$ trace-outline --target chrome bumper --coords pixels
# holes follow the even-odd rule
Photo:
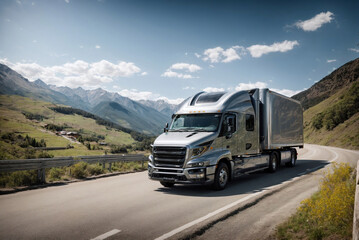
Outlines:
[[[213,183],[214,179],[214,175],[216,166],[212,166],[193,168],[169,168],[155,167],[152,163],[148,162],[148,176],[151,180],[168,182],[184,184],[209,184]]]

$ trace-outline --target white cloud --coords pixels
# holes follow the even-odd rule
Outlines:
[[[312,18],[304,21],[299,21],[294,24],[297,27],[305,31],[314,31],[321,27],[322,25],[326,23],[330,23],[333,18],[333,16],[334,14],[328,11],[325,13],[326,12],[322,12],[318,14]]]
[[[206,87],[208,88],[204,88],[203,91],[208,92],[221,92],[225,91],[224,88],[220,88],[210,87]]]
[[[161,75],[162,77],[179,78],[188,79],[197,78],[187,73],[189,72],[191,73],[196,72],[202,69],[201,67],[195,64],[181,63],[177,63],[175,64],[174,64]],[[181,72],[173,71],[174,70],[178,70],[183,72]]]
[[[65,0],[66,3],[69,3],[71,1],[69,0]]]
[[[40,79],[49,84],[52,84],[60,86],[93,88],[95,86],[100,86],[101,83],[107,83],[112,82],[114,78],[125,77],[129,77],[141,71],[134,63],[128,62],[120,62],[115,64],[105,60],[102,60],[98,62],[90,63],[80,60],[50,67],[45,67],[35,63],[12,63],[6,59],[0,59],[0,62],[7,65],[25,77],[32,81]]]
[[[147,72],[143,72],[142,71],[141,76],[145,76],[149,74]]]
[[[267,83],[263,82],[257,82],[253,83],[249,82],[251,83],[239,83],[238,86],[235,87],[235,90],[238,91],[244,90],[248,90],[256,88],[267,88]]]
[[[177,64],[173,64],[170,68],[170,69],[177,70],[185,70],[191,72],[195,72],[201,70],[201,67],[195,64],[181,63],[175,63]]]
[[[195,78],[192,75],[188,74],[184,74],[172,71],[173,70],[166,70],[166,72],[165,72],[160,76],[164,77],[177,78],[190,79]]]
[[[196,88],[193,87],[187,86],[181,89],[185,90],[194,90]]]
[[[331,59],[333,60],[327,60],[327,63],[330,63],[338,61],[335,59]]]
[[[203,52],[204,57],[202,59],[205,61],[210,61],[211,63],[215,63],[222,62],[226,63],[241,59],[241,56],[245,55],[246,51],[244,47],[240,46],[231,46],[233,47],[226,49],[221,48],[223,47],[218,47],[207,49]]]
[[[304,91],[306,89],[301,90],[297,90],[281,89],[270,89],[273,90],[275,92],[279,93],[288,97],[291,97],[300,92]]]
[[[193,54],[198,58],[202,57],[201,56],[200,54],[196,53]]]
[[[253,45],[247,48],[249,51],[252,57],[257,58],[261,57],[262,55],[267,54],[273,52],[286,52],[293,49],[295,47],[293,46],[299,45],[298,41],[290,41],[286,40],[284,41],[279,43],[279,42],[274,43],[271,45]]]
[[[350,48],[349,50],[354,52],[359,53],[359,49],[355,48]]]
[[[96,45],[95,47],[96,49],[100,49],[102,47],[100,45]]]

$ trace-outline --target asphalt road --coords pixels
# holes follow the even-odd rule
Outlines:
[[[304,198],[316,189],[318,176],[322,169],[329,165],[331,161],[348,162],[354,167],[359,157],[359,151],[353,151],[313,145],[305,145],[305,148],[300,150],[296,167],[292,168],[281,167],[275,174],[260,172],[242,177],[230,183],[225,190],[217,192],[205,187],[180,185],[170,189],[164,188],[157,182],[148,180],[146,172],[121,175],[112,177],[57,186],[5,195],[0,196],[0,239],[155,239],[178,238],[211,224],[198,238],[202,239],[214,238],[220,229],[224,229],[221,234],[225,237],[230,238],[245,239],[258,234],[258,229],[265,227],[265,233],[269,234],[275,224],[287,216],[283,212],[289,212]],[[246,209],[223,221],[213,224],[213,220],[227,214],[241,206],[255,200],[259,203]],[[241,222],[236,223],[233,219],[241,216]],[[225,230],[225,226],[231,226],[232,232]],[[264,204],[268,199],[272,199],[269,206]],[[256,200],[268,194],[269,196],[261,200]],[[285,206],[282,211],[278,211],[281,206]],[[257,229],[247,227],[256,225]],[[304,194],[308,188],[312,190]],[[282,198],[280,194],[287,197]]]

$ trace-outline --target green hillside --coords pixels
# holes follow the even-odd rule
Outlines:
[[[26,148],[22,147],[14,143],[14,138],[18,142],[27,136],[35,141],[40,142],[42,138],[46,142],[46,147],[69,147],[68,149],[51,151],[47,152],[53,156],[68,156],[91,155],[101,155],[106,152],[111,153],[111,146],[125,146],[129,149],[135,149],[136,142],[130,134],[108,126],[100,125],[93,119],[76,114],[63,114],[52,110],[51,108],[58,106],[51,103],[35,100],[29,98],[12,95],[0,95],[0,159],[22,158],[27,157],[28,151],[32,147]],[[82,143],[56,135],[54,129],[48,126],[54,126],[61,127],[66,131],[71,131],[76,132],[82,137]],[[35,153],[30,153],[37,156]]]
[[[359,82],[354,82],[337,91],[335,94],[316,105],[308,109],[304,113],[304,134],[305,142],[339,147],[359,150],[359,144]]]

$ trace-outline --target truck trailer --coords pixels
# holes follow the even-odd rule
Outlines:
[[[282,163],[291,168],[295,166],[297,157],[296,147],[303,148],[303,111],[300,102],[267,89],[253,89],[248,91],[226,92],[201,92],[185,100],[180,106],[178,111],[173,115],[170,125],[166,124],[164,132],[156,138],[152,146],[152,153],[149,157],[148,170],[148,175],[150,179],[158,181],[165,187],[171,187],[175,184],[211,184],[215,190],[221,190],[225,188],[228,182],[241,175],[266,169],[273,174]]]

